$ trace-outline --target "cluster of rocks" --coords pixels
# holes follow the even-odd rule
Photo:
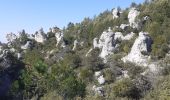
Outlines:
[[[120,32],[116,32],[114,33],[111,29],[110,27],[108,30],[109,31],[104,31],[100,37],[98,40],[98,38],[94,38],[93,41],[93,48],[89,50],[87,54],[85,55],[88,56],[88,55],[93,49],[94,48],[100,48],[101,50],[101,52],[99,56],[100,57],[104,59],[104,62],[107,62],[107,58],[105,58],[109,55],[113,54],[115,50],[116,51],[118,49],[119,45],[118,40],[128,40],[132,39],[135,34],[135,33],[132,32],[126,35],[127,36],[122,36],[124,35]]]
[[[102,71],[98,71],[96,72],[95,73],[95,77],[97,80],[100,86],[98,86],[94,85],[92,88],[92,89],[96,94],[97,95],[104,96],[104,87],[102,86],[105,82],[105,80],[102,73],[100,72]]]

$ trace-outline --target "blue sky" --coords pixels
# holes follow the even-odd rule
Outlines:
[[[107,9],[111,10],[112,8],[120,6],[122,8],[124,8],[129,7],[132,2],[141,3],[145,1],[143,0],[0,0],[0,41],[4,42],[6,41],[5,37],[7,32],[8,33],[10,32],[19,33],[17,32],[25,28],[26,32],[33,34],[31,33],[33,33],[40,28],[43,27],[46,32],[50,27],[57,26],[61,28],[67,25],[69,21],[70,22],[78,22],[82,21],[84,17],[91,17],[91,18],[95,15],[97,15]]]

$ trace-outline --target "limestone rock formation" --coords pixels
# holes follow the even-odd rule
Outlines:
[[[73,51],[76,50],[77,46],[79,42],[76,40],[74,41],[74,45],[72,49]]]
[[[34,36],[35,41],[39,42],[40,43],[44,43],[46,40],[46,35],[43,30],[42,28],[37,32],[35,34],[35,38]]]
[[[130,25],[128,24],[122,24],[121,23],[120,28],[123,30]]]
[[[57,43],[56,45],[57,47],[62,40],[63,43],[63,38],[64,34],[62,32],[58,32],[56,33],[55,34],[56,39]],[[64,45],[63,44],[63,46],[64,46]]]
[[[115,10],[114,8],[112,12],[113,16],[113,19],[115,19],[119,17],[120,17],[120,10],[119,12],[117,8],[115,8]]]
[[[138,22],[136,21],[136,17],[141,13],[137,10],[135,9],[137,8],[131,8],[128,15],[129,22],[130,26],[134,28],[138,28]]]
[[[101,72],[102,71],[97,71],[99,72],[95,72],[95,76],[98,81],[99,84],[101,85],[105,83],[105,80]]]
[[[92,90],[94,90],[97,95],[103,96],[104,94],[104,89],[101,85],[101,87],[97,87],[95,84],[92,88]]]
[[[136,64],[141,66],[141,65],[143,66],[147,66],[148,64],[149,58],[151,58],[147,55],[150,51],[151,53],[151,48],[152,42],[153,42],[151,38],[149,37],[147,32],[141,32],[140,31],[139,36],[135,41],[133,45],[129,54],[123,58],[121,59],[125,62],[126,62],[128,61]]]
[[[26,49],[30,49],[31,47],[31,41],[27,41],[27,43],[25,45],[21,46],[21,49],[26,50]]]

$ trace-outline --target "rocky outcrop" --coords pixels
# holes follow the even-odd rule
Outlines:
[[[96,95],[104,96],[104,87],[100,86],[102,87],[97,87],[95,84],[92,88],[93,92],[94,90]]]
[[[58,32],[56,33],[55,34],[56,39],[57,43],[56,46],[58,46],[60,42],[64,42],[63,39],[64,34],[62,32]],[[65,46],[63,43],[63,48]]]
[[[31,41],[27,41],[27,43],[25,45],[21,46],[21,49],[26,50],[26,49],[30,49],[32,45],[31,46]]]
[[[74,41],[74,45],[72,49],[73,51],[76,50],[77,46],[79,42],[76,40]]]
[[[121,13],[116,7],[115,10],[114,8],[112,12],[113,18],[114,19],[115,19],[119,17],[120,17],[120,13]]]
[[[105,83],[105,79],[101,72],[102,71],[97,71],[99,72],[95,72],[95,76],[98,81],[99,84],[101,85]]]
[[[130,26],[134,28],[138,28],[138,22],[136,21],[136,17],[141,13],[137,10],[135,9],[137,8],[131,8],[128,15],[129,22]]]
[[[133,45],[129,54],[123,58],[121,59],[125,62],[129,62],[128,61],[136,64],[142,66],[147,66],[149,61],[149,58],[151,58],[147,55],[150,51],[151,53],[151,48],[152,42],[153,42],[151,38],[149,37],[147,32],[140,32],[138,37],[135,41]]]
[[[17,37],[14,33],[10,33],[6,35],[6,38],[8,42],[12,42],[17,39]]]
[[[124,29],[129,26],[129,24],[121,24],[120,27],[122,30],[126,30]]]
[[[101,52],[99,56],[104,59],[104,62],[107,62],[106,56],[107,56],[114,53],[114,50],[115,52],[118,48],[119,47],[118,40],[129,40],[136,34],[132,32],[126,35],[127,36],[122,36],[124,35],[120,32],[115,32],[115,33],[109,28],[107,32],[106,31],[102,33],[102,36],[101,34],[100,39],[96,38],[93,39],[93,48],[100,48],[101,50]]]
[[[39,43],[44,43],[46,40],[46,35],[43,30],[42,28],[37,32],[35,34],[35,38],[34,36],[35,41],[37,41]]]

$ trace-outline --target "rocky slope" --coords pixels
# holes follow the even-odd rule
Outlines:
[[[170,21],[168,10],[169,5],[169,1],[149,1],[141,5],[136,5],[124,10],[113,9],[112,11],[106,11],[102,13],[94,19],[86,18],[80,23],[75,24],[70,22],[65,29],[60,29],[57,27],[50,28],[49,32],[45,33],[42,28],[38,31],[31,35],[22,30],[18,36],[13,33],[7,34],[6,39],[7,37],[8,43],[6,44],[0,44],[0,73],[1,75],[0,80],[3,81],[0,87],[0,97],[22,100],[21,98],[28,99],[36,98],[37,100],[41,98],[48,99],[54,97],[62,98],[68,100],[80,97],[89,100],[95,99],[99,96],[105,100],[119,100],[123,98],[134,99],[138,100],[145,97],[151,88],[155,88],[154,86],[158,80],[157,76],[161,78],[164,74],[168,75],[170,71],[169,68],[170,63],[169,60],[169,48],[170,42],[168,32],[168,21]],[[153,6],[159,7],[153,11],[153,14],[149,12]],[[163,12],[164,16],[160,17],[157,13],[157,10]],[[159,8],[163,4],[167,9],[160,10]],[[161,27],[166,26],[167,29]],[[165,17],[164,20],[160,18]],[[162,26],[158,24],[162,23]],[[156,32],[156,28],[159,28]],[[155,33],[159,31],[161,33]]]

